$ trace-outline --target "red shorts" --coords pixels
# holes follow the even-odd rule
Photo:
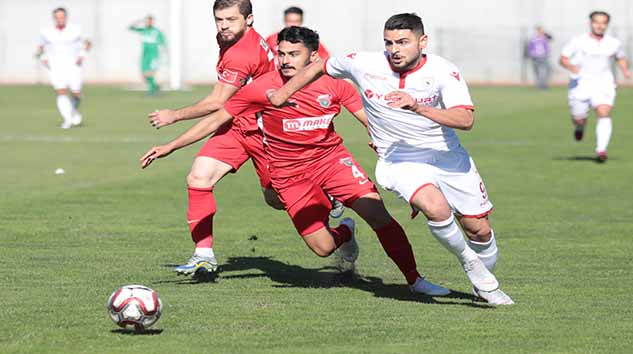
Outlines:
[[[305,173],[289,178],[272,178],[272,184],[285,206],[287,212],[300,235],[305,236],[327,226],[331,204],[326,193],[340,201],[348,207],[361,197],[370,193],[377,193],[376,187],[342,144],[324,160],[306,165]]]
[[[268,162],[263,143],[263,137],[260,131],[242,131],[231,124],[226,124],[218,130],[216,134],[209,139],[198,152],[197,156],[201,156],[210,157],[223,162],[231,166],[235,172],[250,158],[263,188],[271,188],[271,180],[268,168]]]

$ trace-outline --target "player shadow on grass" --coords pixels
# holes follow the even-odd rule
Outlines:
[[[594,156],[590,156],[584,155],[586,156],[558,156],[553,158],[553,160],[558,161],[564,161],[583,162],[589,162],[600,163],[596,157]],[[613,160],[611,157],[608,159]]]
[[[357,275],[353,272],[341,272],[339,266],[326,266],[318,268],[306,268],[296,265],[289,264],[267,257],[230,257],[227,262],[219,267],[218,271],[220,279],[244,279],[266,277],[277,284],[272,286],[279,288],[324,288],[345,287],[357,289],[371,293],[380,298],[387,298],[402,301],[420,302],[429,304],[460,305],[481,308],[493,308],[487,304],[474,302],[478,299],[473,295],[453,290],[448,296],[440,297],[432,297],[419,294],[413,294],[405,284],[386,284],[378,277]],[[260,271],[255,273],[241,274],[225,274],[232,272],[242,272],[251,270]]]

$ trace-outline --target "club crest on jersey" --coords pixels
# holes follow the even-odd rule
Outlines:
[[[429,88],[433,86],[434,82],[434,79],[431,77],[425,77],[421,79],[421,82],[423,82],[425,86],[425,88]]]
[[[353,162],[351,158],[347,157],[348,158],[344,158],[340,159],[340,163],[348,167],[352,167],[353,166]]]
[[[326,108],[330,107],[331,103],[331,95],[327,94],[325,94],[317,97],[317,100],[321,107]]]

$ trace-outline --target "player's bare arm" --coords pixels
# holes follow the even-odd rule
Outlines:
[[[209,116],[203,119],[180,136],[167,144],[153,147],[140,158],[141,168],[145,168],[151,164],[153,160],[167,156],[174,151],[192,144],[217,131],[218,128],[233,118],[230,114],[223,109],[222,109],[215,112]]]
[[[474,114],[471,110],[463,108],[443,109],[439,109],[432,107],[418,104],[415,99],[408,94],[402,91],[393,91],[385,96],[389,106],[393,108],[399,108],[409,110],[434,121],[442,125],[452,128],[463,130],[471,130],[474,124]]]
[[[324,73],[323,63],[320,61],[314,61],[300,71],[282,87],[278,90],[267,93],[267,97],[273,106],[277,107],[281,107],[292,95],[305,86],[321,77]]]
[[[617,58],[617,63],[621,71],[625,77],[627,79],[631,79],[631,73],[629,69],[628,63],[626,59],[627,58],[619,58],[618,60]]]
[[[239,89],[239,87],[219,82],[214,87],[212,93],[194,104],[177,110],[168,109],[164,109],[153,112],[148,115],[148,119],[150,124],[157,129],[174,123],[178,121],[199,118],[217,111],[223,107],[224,103],[228,101]]]
[[[368,118],[364,110],[365,109],[362,109],[356,112],[352,112],[352,114],[366,129],[368,126]]]
[[[578,74],[580,72],[580,68],[578,66],[571,64],[570,60],[569,58],[565,56],[561,56],[559,62],[561,66],[570,72],[574,74]]]
[[[38,60],[48,69],[49,69],[49,64],[48,60],[45,55],[45,50],[43,45],[39,45],[36,50],[35,57]]]

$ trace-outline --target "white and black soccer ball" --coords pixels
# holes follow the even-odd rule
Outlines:
[[[135,330],[142,330],[147,329],[154,325],[160,318],[162,311],[162,303],[157,292],[148,287],[140,285],[128,285],[120,287],[110,297],[107,304],[107,309],[112,321],[122,328],[133,326]]]

